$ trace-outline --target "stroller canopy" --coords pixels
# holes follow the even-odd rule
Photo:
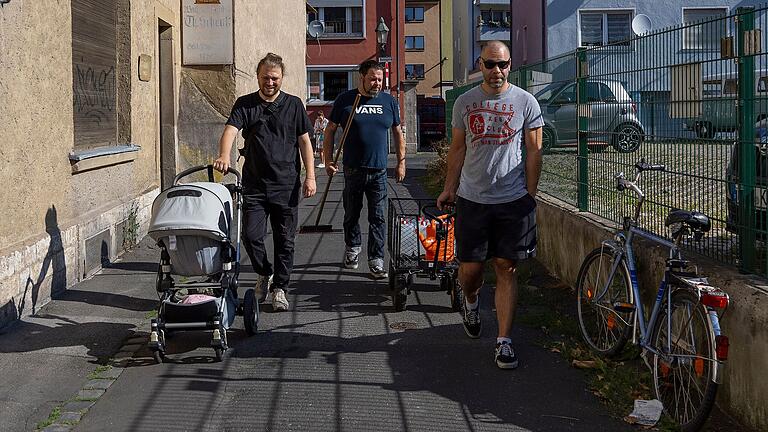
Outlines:
[[[232,218],[232,199],[229,191],[223,184],[208,182],[194,182],[171,187],[162,192],[153,202],[151,218],[149,228],[149,235],[156,241],[163,237],[174,235],[194,234],[201,235],[217,240],[223,240],[228,239]]]

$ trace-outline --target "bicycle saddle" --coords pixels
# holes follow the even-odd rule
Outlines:
[[[704,232],[708,232],[711,227],[711,223],[709,217],[702,213],[694,211],[676,210],[672,210],[666,217],[665,222],[665,226],[669,227],[671,225],[675,223],[682,223],[688,225],[693,230]]]

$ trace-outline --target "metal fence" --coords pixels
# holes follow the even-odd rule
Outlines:
[[[543,132],[545,152],[540,190],[588,211],[620,223],[624,215],[630,214],[634,201],[616,190],[614,176],[620,172],[633,173],[633,165],[642,158],[649,162],[666,164],[667,172],[645,172],[640,185],[647,195],[639,225],[660,235],[667,235],[664,220],[670,209],[697,210],[709,215],[714,225],[704,240],[687,245],[692,249],[747,272],[768,275],[766,208],[768,204],[768,55],[762,51],[766,41],[762,29],[768,28],[768,7],[756,8],[739,8],[731,15],[658,30],[608,45],[584,49],[511,71],[509,81],[533,93],[539,101],[545,121]],[[448,91],[446,109],[448,119],[456,98],[478,83]]]

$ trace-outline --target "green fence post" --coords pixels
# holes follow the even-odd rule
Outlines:
[[[578,171],[577,200],[578,207],[580,211],[588,211],[589,196],[588,185],[587,133],[588,123],[589,106],[587,102],[586,82],[589,74],[586,51],[583,47],[576,50],[577,93],[576,109],[578,116],[578,153],[577,160]]]
[[[747,33],[755,29],[755,16],[753,8],[742,7],[737,9],[738,19],[738,57],[739,91],[738,109],[739,115],[739,138],[737,142],[738,150],[738,185],[739,245],[741,261],[740,266],[741,271],[751,272],[755,271],[755,221],[754,192],[756,172],[755,147],[755,115],[754,111],[755,89],[754,53],[747,51]]]

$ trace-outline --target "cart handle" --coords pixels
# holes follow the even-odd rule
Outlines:
[[[441,210],[434,204],[429,204],[425,205],[421,208],[422,215],[423,214],[430,220],[437,221],[441,226],[446,218],[441,218],[441,216],[447,215],[447,218],[451,218],[455,217],[455,204],[448,204],[447,206],[449,210],[447,212]]]
[[[213,165],[201,165],[189,168],[176,175],[173,182],[173,185],[177,185],[181,179],[189,175],[200,171],[207,170],[209,182],[214,182],[214,169]],[[228,166],[227,173],[231,173],[235,175],[237,180],[238,185],[241,181],[241,173],[236,169]]]

